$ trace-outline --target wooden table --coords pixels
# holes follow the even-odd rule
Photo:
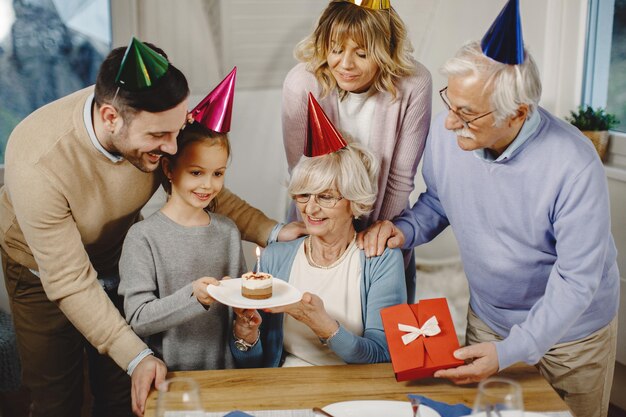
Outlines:
[[[403,382],[396,382],[391,365],[387,363],[370,365],[317,366],[295,368],[275,368],[174,372],[168,373],[168,378],[181,376],[193,378],[200,386],[202,402],[206,411],[256,410],[271,409],[302,409],[317,406],[322,407],[328,404],[341,401],[370,399],[407,401],[406,393],[420,394],[432,399],[449,403],[464,403],[471,408],[477,389],[477,383],[466,386],[456,386],[448,381],[434,378]],[[504,371],[499,375],[513,379],[522,385],[525,409],[531,411],[563,411],[568,409],[566,405],[534,367],[519,364]],[[154,416],[157,392],[153,391],[149,396],[146,409],[146,417]]]

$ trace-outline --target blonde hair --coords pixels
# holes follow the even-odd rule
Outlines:
[[[377,65],[379,70],[373,84],[374,88],[380,92],[389,92],[395,100],[397,91],[395,85],[396,81],[403,77],[415,74],[416,64],[412,56],[413,48],[408,38],[406,27],[393,7],[386,10],[373,10],[342,0],[333,0],[321,14],[314,32],[299,43],[294,50],[295,58],[305,63],[307,70],[314,74],[322,88],[321,97],[326,97],[333,89],[338,88],[340,98],[346,97],[347,92],[339,88],[328,66],[327,57],[334,43],[343,44],[350,38],[368,53]]]
[[[292,198],[299,194],[317,194],[330,189],[337,189],[342,196],[350,202],[353,216],[357,218],[371,212],[377,195],[378,187],[377,183],[379,168],[379,164],[375,156],[365,146],[358,143],[352,143],[336,152],[315,157],[302,156],[292,173],[291,179],[288,187],[288,191]]]
[[[446,76],[465,76],[473,74],[486,80],[485,89],[492,87],[490,102],[494,111],[495,126],[499,125],[508,118],[515,115],[520,105],[525,103],[529,108],[529,118],[535,110],[541,97],[542,86],[538,68],[530,53],[524,48],[524,60],[522,64],[512,65],[501,63],[485,56],[478,41],[471,41],[462,46],[452,58],[448,59],[441,69],[441,73]]]
[[[176,166],[179,157],[187,146],[197,142],[205,142],[210,146],[216,146],[221,147],[226,150],[228,159],[232,153],[227,133],[221,133],[210,130],[201,124],[194,121],[193,123],[187,125],[179,133],[177,137],[177,151],[175,155],[165,154],[162,156],[169,161],[171,170]],[[165,174],[161,183],[168,197],[171,195],[172,185]],[[215,211],[216,207],[216,199],[213,199],[207,208],[210,211]]]

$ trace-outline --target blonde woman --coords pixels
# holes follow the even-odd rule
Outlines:
[[[313,33],[297,45],[295,55],[300,62],[289,73],[284,81],[282,111],[283,138],[290,174],[298,161],[303,149],[307,126],[307,93],[312,92],[332,122],[343,134],[369,147],[380,162],[380,173],[378,181],[378,192],[370,214],[360,217],[356,223],[357,231],[377,220],[391,219],[408,207],[417,166],[422,155],[431,117],[431,76],[427,69],[413,59],[411,46],[405,25],[393,8],[375,9],[356,5],[349,1],[337,0],[331,2],[323,12]],[[405,262],[409,300],[413,299],[415,292],[415,268],[411,258],[412,251],[406,251]],[[290,221],[298,217],[295,204],[290,214]]]

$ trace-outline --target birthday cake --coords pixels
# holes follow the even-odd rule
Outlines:
[[[255,273],[253,272],[250,272],[243,274],[242,279],[241,293],[243,297],[251,299],[266,299],[272,297],[273,287],[272,282],[273,278],[271,274],[260,272]]]

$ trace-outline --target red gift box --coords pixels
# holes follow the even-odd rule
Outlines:
[[[460,347],[446,298],[424,299],[417,304],[401,304],[380,310],[395,375],[397,381],[404,381],[432,376],[436,370],[456,367],[465,363],[453,357],[453,352]],[[421,331],[425,331],[428,334],[435,333],[436,329],[430,332],[426,329],[433,324],[433,320],[428,320],[435,316],[440,332],[426,337]],[[412,326],[414,330],[403,326],[404,330],[399,329],[399,325]],[[410,341],[407,345],[403,340],[403,336]]]

